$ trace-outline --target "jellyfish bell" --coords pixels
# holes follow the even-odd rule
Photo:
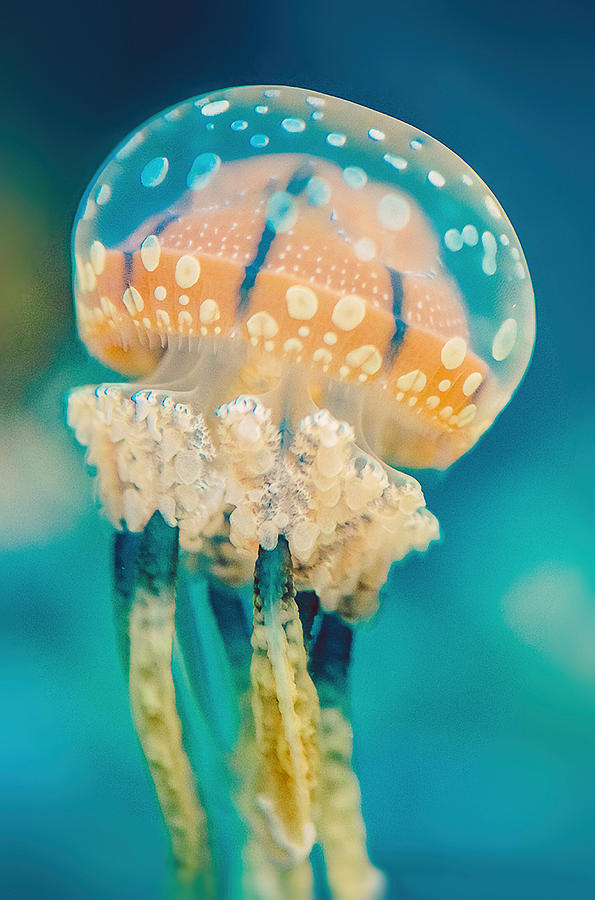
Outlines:
[[[507,402],[526,368],[534,339],[532,287],[517,237],[494,195],[464,162],[436,140],[401,122],[344,101],[283,87],[263,100],[261,88],[237,88],[179,105],[156,117],[128,138],[98,173],[81,205],[75,230],[75,296],[80,334],[92,353],[115,369],[149,375],[163,347],[192,353],[202,337],[217,338],[232,353],[230,344],[250,344],[273,359],[253,363],[252,370],[296,363],[318,387],[323,407],[333,380],[347,387],[346,395],[363,393],[375,416],[364,417],[379,454],[402,466],[447,466],[470,447]]]
[[[69,396],[69,421],[96,469],[100,497],[109,519],[121,533],[145,533],[156,516],[177,533],[189,567],[232,585],[255,573],[254,654],[254,718],[269,770],[258,796],[274,842],[293,859],[306,857],[314,835],[316,709],[294,590],[314,592],[325,612],[351,622],[371,615],[391,564],[413,550],[423,550],[439,535],[436,519],[427,511],[419,483],[400,469],[446,468],[473,446],[510,399],[528,364],[534,339],[533,294],[523,254],[511,224],[490,190],[461,159],[437,141],[409,125],[348,102],[295,88],[242,86],[184,102],[155,117],[127,138],[98,172],[81,203],[74,230],[74,291],[79,334],[93,356],[137,382],[78,389]],[[279,602],[255,586],[274,583],[288,602],[280,619]],[[296,689],[311,717],[296,716]],[[267,728],[277,743],[264,749]],[[290,799],[283,784],[291,772]]]

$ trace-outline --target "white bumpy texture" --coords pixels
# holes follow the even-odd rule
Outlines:
[[[255,560],[259,545],[272,550],[280,534],[287,537],[294,562],[296,587],[316,590],[324,607],[352,620],[370,616],[376,608],[378,592],[386,580],[390,566],[412,550],[424,551],[439,534],[437,519],[427,511],[420,485],[412,478],[384,466],[357,447],[351,426],[322,410],[300,420],[293,434],[283,433],[272,421],[271,412],[258,399],[242,396],[216,410],[216,425],[209,429],[202,414],[164,392],[145,390],[129,395],[123,386],[82,387],[69,394],[68,421],[79,443],[87,448],[87,463],[96,468],[99,500],[114,527],[140,532],[156,510],[168,524],[180,527],[180,547],[191,552],[200,552],[205,535],[213,536],[213,525],[227,536],[239,557]]]

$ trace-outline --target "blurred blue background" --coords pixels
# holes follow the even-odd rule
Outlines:
[[[167,844],[132,727],[112,633],[109,587],[109,530],[94,510],[91,484],[63,422],[63,396],[70,385],[101,381],[103,372],[75,342],[69,281],[69,231],[79,198],[98,165],[124,135],[163,106],[212,88],[245,83],[297,84],[348,98],[406,120],[440,139],[478,170],[503,204],[524,244],[538,307],[538,339],[531,369],[512,403],[478,447],[446,476],[423,478],[429,506],[442,522],[443,543],[392,572],[378,617],[358,635],[353,676],[356,752],[373,859],[390,874],[391,896],[414,900],[581,900],[595,896],[595,448],[594,309],[594,7],[582,2],[438,2],[259,2],[220,4],[119,0],[77,5],[58,0],[49,5],[14,4],[4,11],[0,40],[0,418],[0,577],[1,589],[0,892],[5,897],[163,898],[167,884]]]

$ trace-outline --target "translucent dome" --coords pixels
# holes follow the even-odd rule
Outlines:
[[[149,120],[118,147],[97,174],[81,203],[74,232],[76,310],[80,334],[92,354],[121,372],[148,375],[166,346],[191,355],[204,339],[245,345],[245,368],[270,378],[289,367],[300,374],[316,404],[353,421],[346,411],[357,405],[360,430],[369,448],[395,465],[445,468],[473,445],[509,400],[528,364],[535,332],[533,291],[519,240],[496,198],[469,166],[439,142],[407,124],[349,102],[291,87],[240,87],[188,100]]]

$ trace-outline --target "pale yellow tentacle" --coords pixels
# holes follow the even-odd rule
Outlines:
[[[174,604],[173,587],[157,595],[139,586],[136,590],[129,617],[130,656],[129,671],[129,684],[131,708],[136,728],[155,786],[161,808],[171,839],[174,856],[178,864],[181,880],[191,880],[209,867],[209,855],[205,814],[198,797],[189,761],[183,746],[181,724],[177,710],[171,666],[172,645],[174,633]]]
[[[376,900],[385,894],[385,880],[383,874],[373,866],[369,859],[366,848],[366,833],[361,811],[361,798],[358,780],[351,766],[352,746],[353,741],[350,723],[339,708],[335,707],[321,707],[319,736],[321,761],[319,836],[324,852],[328,882],[333,900]]]
[[[284,555],[274,599],[268,586],[263,589],[264,579],[256,564],[252,642],[253,654],[251,667],[252,701],[258,752],[257,803],[266,820],[269,833],[281,859],[291,866],[307,858],[314,842],[315,835],[313,803],[319,772],[317,729],[319,713],[318,695],[307,671],[307,659],[291,573],[291,560],[287,545],[281,545],[274,552]]]

